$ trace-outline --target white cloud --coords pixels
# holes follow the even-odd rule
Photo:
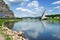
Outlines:
[[[38,7],[39,5],[38,1],[33,1],[27,4],[29,5],[26,6],[31,7]]]
[[[44,7],[42,6],[40,7],[36,7],[35,9],[39,10],[40,9],[44,9]]]
[[[18,7],[20,8],[16,8],[16,10],[20,13],[22,14],[20,15],[25,15],[21,17],[23,17],[25,16],[26,17],[36,17],[41,16],[40,12],[36,11],[33,11],[29,9]]]
[[[40,6],[39,2],[36,0],[32,0],[32,2],[31,2],[28,0],[3,0],[8,4],[14,6],[16,6],[16,5],[21,7],[18,8],[17,6],[16,8],[15,12],[17,9],[18,13],[22,13],[23,14],[24,13],[24,17],[25,16],[39,16],[40,14],[40,12],[42,12],[44,8],[43,6]],[[25,14],[27,14],[29,15],[25,15]],[[25,7],[26,7],[26,8],[25,9]]]
[[[37,7],[33,9],[34,11],[38,12],[42,12],[44,8],[45,7],[40,6],[42,7]]]
[[[11,2],[15,2],[15,0],[8,0]]]
[[[48,12],[52,12],[54,10],[48,10]]]
[[[28,15],[27,16],[30,15],[30,16],[40,16],[41,15],[40,13],[43,12],[44,7],[39,5],[38,1],[35,0],[35,1],[30,2],[27,4],[26,8],[23,7],[16,8],[17,11],[21,11],[25,13],[28,13]],[[23,4],[22,4],[23,5]],[[26,9],[27,8],[27,9]]]
[[[7,0],[10,2],[25,2],[30,0]]]
[[[60,1],[55,1],[57,2],[53,2],[52,4],[60,4]]]
[[[42,5],[40,8],[44,9],[44,7]]]
[[[20,8],[16,8],[16,10],[24,12],[27,12],[35,14],[36,13],[28,9]]]
[[[44,7],[39,5],[39,2],[36,0],[34,1],[33,1],[29,3],[28,3],[27,7],[30,8],[32,8],[33,11],[38,12],[39,11],[40,12],[43,8],[44,10]]]
[[[30,1],[28,0],[3,0],[6,2],[4,3],[11,4],[16,4],[14,3],[18,4],[17,3],[19,4]]]
[[[60,6],[55,6],[57,7],[53,7],[56,9],[60,9]]]

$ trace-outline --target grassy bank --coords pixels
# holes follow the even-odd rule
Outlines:
[[[4,32],[7,30],[5,30],[3,26],[2,26],[4,22],[16,22],[21,20],[19,19],[0,19],[0,34],[4,36],[5,38],[5,40],[12,40],[12,37]]]
[[[47,18],[46,20],[50,21],[59,22],[60,22],[60,17],[59,19],[55,19]]]
[[[0,19],[0,25],[1,27],[3,23],[6,22],[17,22],[21,20],[19,19]]]
[[[59,19],[53,19],[55,18],[50,19],[52,18],[47,18],[47,20],[56,20],[60,21],[60,17]]]

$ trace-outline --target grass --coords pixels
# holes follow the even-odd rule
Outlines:
[[[52,18],[54,19],[48,18],[46,19],[49,21],[51,21],[60,23],[60,18],[58,19],[56,19]]]
[[[0,20],[0,26],[2,26],[3,20]]]
[[[5,40],[12,40],[12,37],[8,35],[6,35],[5,38]]]
[[[0,19],[0,34],[4,36],[5,38],[5,40],[12,40],[12,37],[11,36],[6,34],[5,31],[2,26],[4,22],[16,22],[21,20],[19,19],[14,19],[16,20],[10,19]]]
[[[50,18],[47,18],[47,20],[53,20],[60,21],[60,17],[59,19]]]

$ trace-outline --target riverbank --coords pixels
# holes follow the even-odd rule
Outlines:
[[[17,22],[23,20],[21,19],[0,19],[0,25],[1,27],[3,23],[6,22]]]
[[[45,20],[54,21],[60,21],[60,17],[59,19],[54,19],[48,18]]]
[[[5,40],[29,40],[25,38],[24,37],[23,33],[24,34],[23,32],[19,32],[13,31],[9,29],[6,27],[1,27],[0,25],[0,35],[5,36],[2,38],[5,38]]]

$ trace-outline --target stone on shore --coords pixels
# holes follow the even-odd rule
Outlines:
[[[12,30],[7,28],[8,27],[2,27],[2,30],[4,30],[4,33],[12,37],[13,40],[29,40],[25,38],[24,37],[24,33],[22,31],[18,32]]]
[[[9,29],[6,27],[5,30],[6,30],[6,34],[10,35],[11,37],[12,35],[12,39],[15,40],[26,40],[24,37],[23,32],[20,31],[20,32],[13,31]]]

